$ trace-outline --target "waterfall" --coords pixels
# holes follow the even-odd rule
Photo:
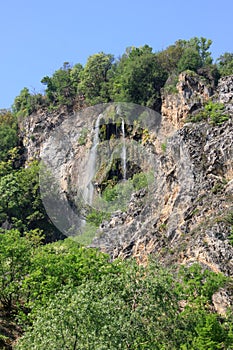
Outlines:
[[[86,174],[86,180],[85,182],[86,186],[84,190],[83,197],[87,204],[91,205],[93,201],[94,193],[94,187],[92,181],[95,175],[96,169],[96,164],[97,152],[99,141],[99,133],[100,119],[102,116],[102,114],[100,114],[97,119],[95,124],[93,141],[87,165]]]
[[[126,170],[127,172],[126,163],[126,147],[125,130],[125,123],[123,118],[121,118],[122,120],[121,129],[122,127],[122,133],[123,141],[121,157],[123,173],[123,181],[127,180],[126,179]]]

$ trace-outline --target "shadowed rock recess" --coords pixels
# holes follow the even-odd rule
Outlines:
[[[125,211],[117,210],[100,224],[90,245],[110,254],[111,258],[135,256],[142,263],[146,263],[149,254],[156,254],[161,262],[167,265],[178,263],[190,264],[196,261],[214,271],[221,271],[228,275],[233,274],[233,203],[233,76],[221,78],[216,88],[198,76],[192,76],[187,73],[181,73],[174,93],[162,92],[161,124],[157,136],[145,130],[125,129],[125,137],[140,141],[143,149],[155,158],[153,181],[149,188],[143,188],[133,193]],[[95,110],[91,115],[83,116],[74,126],[71,116],[65,111],[47,114],[39,111],[21,123],[21,131],[27,159],[40,158],[41,151],[54,128],[64,123],[64,134],[71,138],[74,127],[79,131],[80,138],[69,154],[62,150],[62,155],[55,165],[61,188],[64,193],[68,194],[71,202],[77,191],[78,174],[85,157],[85,151],[91,148],[95,122],[99,112]],[[204,110],[205,102],[224,103],[224,120],[217,121],[207,117],[193,123],[194,118]],[[111,128],[115,128],[121,137],[121,124],[109,123],[109,130],[100,127],[100,136],[107,132],[111,134]],[[121,166],[115,163],[114,179],[122,178]],[[142,170],[132,166],[130,176]],[[112,180],[106,175],[99,186],[100,191],[105,181]],[[54,152],[54,156],[60,152],[58,147]],[[103,175],[99,174],[96,178],[97,182]]]

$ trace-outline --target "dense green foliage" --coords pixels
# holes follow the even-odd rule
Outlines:
[[[205,104],[205,105],[203,109],[198,113],[193,116],[192,116],[186,121],[197,122],[204,120],[207,120],[210,124],[215,125],[222,125],[225,121],[229,119],[229,115],[225,114],[225,108],[224,104],[210,101]]]
[[[151,259],[146,267],[139,266],[133,261],[121,261],[109,262],[108,256],[95,250],[82,247],[70,239],[60,242],[45,245],[41,245],[41,235],[39,231],[31,231],[23,236],[16,230],[11,230],[0,235],[0,301],[5,308],[18,310],[21,325],[26,328],[25,336],[20,340],[16,349],[34,349],[38,350],[49,349],[151,349],[229,349],[233,339],[232,315],[220,316],[212,312],[212,296],[218,289],[226,284],[227,280],[223,275],[204,270],[197,264],[189,268],[171,269],[163,268]]]
[[[45,240],[50,241],[58,237],[62,238],[63,235],[56,229],[50,221],[45,210],[40,196],[39,181],[39,167],[37,163],[32,163],[28,168],[21,168],[17,170],[13,170],[4,176],[0,177],[0,196],[1,200],[0,205],[0,224],[4,224],[4,226],[18,229],[21,232],[38,228],[46,232]]]
[[[77,286],[84,280],[91,278],[95,280],[99,279],[101,274],[115,269],[113,265],[109,265],[107,256],[99,253],[95,250],[83,248],[72,240],[59,241],[58,243],[42,245],[41,243],[43,239],[42,233],[38,229],[29,231],[22,236],[18,230],[13,229],[0,233],[0,256],[1,260],[0,269],[1,274],[0,281],[0,301],[9,311],[18,306],[20,310],[20,305],[34,310],[39,306],[46,304],[48,299],[65,285]]]
[[[221,76],[225,76],[232,75],[233,73],[233,53],[228,53],[228,52],[224,54],[220,56],[220,57],[217,61],[219,69]]]
[[[130,48],[122,57],[115,69],[114,75],[112,79],[111,90],[112,88],[111,95],[113,101],[121,101],[132,102],[152,108],[158,108],[160,96],[160,89],[164,84],[168,76],[166,72],[159,63],[157,57],[149,46],[146,45],[141,48]]]
[[[0,258],[1,256],[0,273],[1,276],[0,281],[0,301],[7,309],[11,310],[19,301],[22,295],[22,290],[21,283],[24,278],[30,267],[30,262],[32,243],[25,237],[20,237],[20,233],[16,230],[12,230],[5,233],[1,232],[0,237]]]
[[[56,71],[51,78],[47,76],[40,81],[47,86],[46,92],[46,96],[48,100],[48,102],[52,105],[56,104],[61,105],[65,105],[70,106],[75,98],[78,92],[78,84],[80,80],[79,76],[82,69],[82,65],[78,64],[73,67],[70,66],[69,63],[65,62],[62,68]]]
[[[208,271],[203,272],[199,266],[195,265],[189,269],[181,269],[179,273],[166,269],[151,261],[146,268],[137,266],[132,260],[128,262],[116,262],[112,265],[107,263],[102,267],[102,271],[98,278],[89,275],[77,288],[72,285],[61,287],[59,292],[47,301],[45,306],[35,311],[32,316],[32,324],[16,348],[21,349],[104,349],[108,350],[115,349],[206,349],[228,348],[232,341],[232,324],[229,317],[220,317],[212,313],[210,306],[212,294],[225,283],[225,278]]]
[[[14,114],[18,117],[25,117],[36,111],[39,108],[46,103],[46,98],[45,98],[40,94],[30,94],[29,90],[26,87],[21,90],[20,95],[16,97],[14,102],[13,109]]]
[[[108,92],[109,86],[108,87],[109,79],[109,72],[112,68],[113,56],[109,54],[105,54],[102,52],[91,56],[90,56],[83,70],[80,75],[80,83],[78,87],[83,96],[84,95],[87,102],[93,105],[102,102],[109,102],[109,96]]]
[[[32,163],[26,168],[22,167],[23,163],[23,159],[22,155],[23,149],[18,137],[18,132],[17,119],[13,114],[8,111],[3,111],[0,115],[0,188],[0,227],[7,229],[14,229],[18,230],[22,233],[37,229],[41,230],[45,232],[45,242],[51,241],[55,239],[64,237],[53,225],[47,215],[41,200],[39,185],[39,166],[36,161]]]
[[[12,150],[18,146],[17,124],[17,119],[8,111],[3,111],[3,112],[0,116],[0,163],[5,162],[10,159],[12,159]],[[0,167],[1,169],[1,164]]]
[[[208,66],[212,64],[212,60],[211,55],[209,49],[212,43],[212,41],[204,38],[199,38],[195,37],[187,41],[183,41],[184,48],[183,51],[182,55],[177,65],[179,73],[187,69],[195,71],[204,66]]]

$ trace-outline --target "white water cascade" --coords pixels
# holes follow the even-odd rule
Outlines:
[[[121,156],[122,165],[123,173],[123,181],[126,181],[126,173],[127,169],[126,160],[126,147],[125,130],[125,123],[123,118],[121,118],[122,120],[121,129],[122,127],[122,132],[123,142]]]
[[[90,205],[92,205],[94,194],[94,186],[92,182],[93,179],[95,175],[96,170],[96,166],[97,150],[99,142],[99,132],[100,120],[102,116],[102,114],[100,114],[97,119],[95,125],[94,130],[94,134],[92,146],[90,152],[89,158],[87,163],[86,174],[86,180],[85,182],[86,186],[83,193],[83,197],[86,203]]]

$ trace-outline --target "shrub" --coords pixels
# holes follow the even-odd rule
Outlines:
[[[203,120],[207,120],[210,124],[215,125],[222,125],[225,121],[229,119],[229,115],[228,115],[224,113],[225,109],[225,108],[224,104],[216,102],[208,101],[205,105],[203,110],[202,110],[198,113],[189,117],[188,116],[187,122],[198,122]]]
[[[86,221],[91,224],[97,227],[101,224],[103,220],[109,219],[109,213],[103,212],[104,211],[99,211],[93,208],[92,208],[91,212],[86,216]]]
[[[81,131],[80,135],[78,139],[79,146],[80,145],[85,145],[87,141],[88,130],[87,128],[83,128]]]
[[[228,76],[233,74],[233,53],[226,52],[217,59],[217,65],[221,76]]]

